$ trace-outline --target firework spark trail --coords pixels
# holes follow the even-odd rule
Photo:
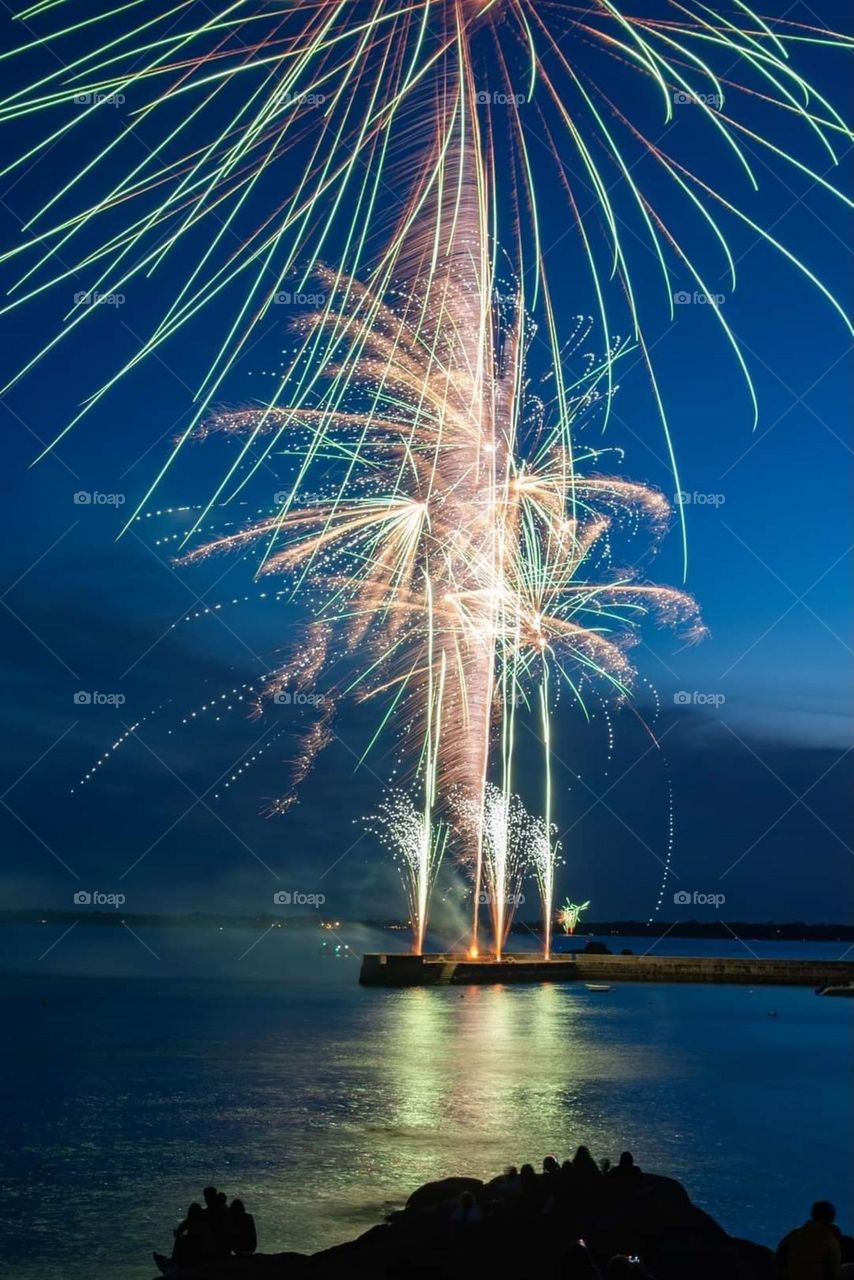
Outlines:
[[[409,794],[396,790],[380,803],[377,814],[367,818],[368,824],[378,830],[381,841],[391,852],[399,866],[408,897],[412,930],[412,946],[415,954],[422,954],[430,904],[430,897],[436,873],[444,855],[448,834],[446,824],[432,822],[428,813],[418,809]]]
[[[551,951],[555,871],[560,859],[561,843],[556,837],[557,833],[555,825],[540,817],[532,819],[528,836],[528,857],[539,889],[543,930],[544,958],[549,959]]]
[[[652,372],[634,280],[632,247],[643,242],[658,264],[666,306],[673,317],[674,268],[704,294],[746,374],[740,348],[706,279],[718,278],[712,259],[694,251],[697,223],[735,285],[735,263],[726,241],[726,221],[741,222],[782,253],[840,308],[811,270],[750,216],[749,202],[712,184],[679,155],[679,131],[668,127],[670,154],[656,137],[687,102],[692,143],[702,129],[751,188],[758,186],[758,161],[797,172],[830,194],[845,199],[823,175],[852,136],[833,105],[793,65],[801,46],[852,48],[849,38],[776,18],[772,26],[743,4],[730,16],[702,4],[662,0],[659,15],[639,16],[608,0],[585,6],[517,0],[320,0],[298,4],[237,0],[204,9],[176,0],[145,0],[81,16],[78,0],[58,0],[22,10],[29,38],[2,57],[8,74],[20,66],[23,83],[0,100],[0,123],[31,122],[42,131],[3,171],[15,175],[60,142],[71,141],[88,157],[35,211],[3,260],[25,264],[10,289],[9,311],[49,288],[73,282],[79,296],[59,332],[20,370],[14,382],[130,283],[158,274],[165,308],[138,351],[84,402],[76,423],[121,379],[207,310],[211,357],[197,388],[195,415],[176,450],[205,418],[230,370],[257,335],[281,291],[303,283],[335,242],[339,281],[373,271],[379,292],[407,245],[404,229],[376,261],[373,247],[405,207],[416,214],[431,191],[450,179],[444,150],[423,152],[424,139],[462,137],[484,182],[481,194],[494,240],[509,246],[513,269],[542,311],[555,366],[559,366],[558,322],[543,251],[542,207],[560,183],[596,296],[600,332],[612,333],[612,294],[628,299],[628,323]],[[62,65],[27,82],[26,67],[49,43]],[[793,135],[797,125],[819,158],[811,164],[775,139]],[[665,221],[665,184],[682,202]],[[179,251],[186,268],[164,279]],[[237,302],[219,314],[212,303],[233,296]],[[656,388],[656,402],[669,441],[663,402]]]
[[[521,895],[523,877],[542,822],[528,813],[518,795],[512,794],[492,783],[488,783],[480,795],[457,790],[451,797],[452,808],[462,829],[467,832],[477,832],[482,841],[483,857],[482,869],[485,888],[479,896],[488,904],[492,922],[492,933],[495,959],[500,960]]]

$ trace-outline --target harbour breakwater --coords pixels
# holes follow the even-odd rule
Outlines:
[[[793,985],[817,987],[854,983],[854,962],[805,959],[762,959],[748,955],[741,957],[712,957],[607,955],[578,952],[545,958],[529,953],[506,955],[499,961],[448,954],[369,953],[363,956],[359,980],[362,985],[391,987],[539,982],[655,982],[730,983],[748,985]]]

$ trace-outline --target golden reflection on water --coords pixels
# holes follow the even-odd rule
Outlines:
[[[562,989],[545,985],[523,991],[505,987],[435,990],[419,988],[397,993],[383,1011],[393,1026],[381,1040],[394,1048],[376,1064],[382,1076],[380,1091],[388,1101],[389,1119],[402,1139],[412,1143],[428,1137],[435,1160],[437,1145],[457,1149],[469,1139],[476,1165],[494,1173],[510,1159],[532,1159],[543,1142],[549,1151],[559,1131],[564,1131],[574,1109],[572,1081],[581,1016],[574,1000]],[[589,1051],[581,1049],[582,1063]]]

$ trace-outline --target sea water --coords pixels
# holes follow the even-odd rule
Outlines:
[[[850,1143],[852,1106],[847,1077],[854,1007],[850,1000],[819,998],[810,989],[666,984],[616,984],[605,994],[575,984],[396,990],[359,988],[357,947],[388,948],[389,936],[350,930],[353,949],[336,960],[313,931],[128,930],[80,927],[38,961],[62,927],[15,926],[0,930],[0,995],[5,1036],[0,1205],[5,1262],[17,1280],[89,1280],[98,1268],[134,1280],[149,1280],[152,1249],[169,1251],[171,1230],[209,1182],[244,1200],[257,1219],[261,1249],[312,1251],[352,1237],[378,1221],[422,1182],[454,1173],[491,1178],[507,1164],[566,1157],[583,1141],[599,1159],[631,1148],[640,1166],[675,1177],[729,1231],[770,1245],[806,1215],[812,1199],[833,1198],[842,1209],[851,1202]],[[840,955],[845,946],[750,944],[760,954]],[[721,944],[664,942],[662,950],[721,951]]]

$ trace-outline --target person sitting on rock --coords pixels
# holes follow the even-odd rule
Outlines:
[[[586,1145],[580,1145],[577,1150],[572,1162],[573,1170],[577,1184],[584,1187],[598,1186],[601,1178],[601,1172]]]
[[[216,1241],[201,1205],[194,1202],[189,1207],[186,1219],[174,1230],[175,1242],[171,1259],[156,1253],[154,1259],[160,1270],[165,1274],[182,1267],[191,1267],[197,1264],[213,1260],[217,1255]]]
[[[222,1258],[228,1258],[231,1253],[229,1234],[229,1212],[226,1192],[214,1191],[214,1195],[205,1212],[216,1245],[217,1257]]]
[[[247,1256],[255,1253],[257,1246],[257,1238],[255,1224],[253,1216],[247,1213],[243,1202],[239,1199],[234,1199],[228,1209],[228,1239],[231,1252],[238,1256]]]
[[[835,1207],[829,1201],[818,1201],[812,1207],[810,1219],[802,1226],[789,1232],[779,1244],[776,1255],[778,1273],[782,1280],[838,1280],[841,1273],[841,1252],[838,1228],[834,1224],[836,1213]]]
[[[482,1220],[482,1212],[473,1195],[470,1191],[463,1191],[460,1195],[455,1209],[451,1217],[451,1222],[456,1225],[467,1226],[479,1224]]]
[[[543,1213],[547,1215],[554,1213],[558,1206],[560,1183],[560,1166],[556,1158],[552,1154],[544,1157],[542,1171],[543,1175],[541,1181],[542,1185]]]
[[[496,1189],[496,1194],[501,1198],[514,1197],[520,1195],[522,1190],[521,1182],[517,1168],[511,1165],[504,1170],[501,1181]]]
[[[628,1182],[637,1182],[641,1176],[641,1170],[635,1163],[634,1158],[631,1152],[625,1151],[621,1154],[617,1166],[609,1170],[608,1177],[612,1179],[619,1179]]]
[[[542,1199],[540,1181],[531,1163],[524,1163],[520,1170],[520,1182],[522,1203],[526,1212],[540,1211]]]

